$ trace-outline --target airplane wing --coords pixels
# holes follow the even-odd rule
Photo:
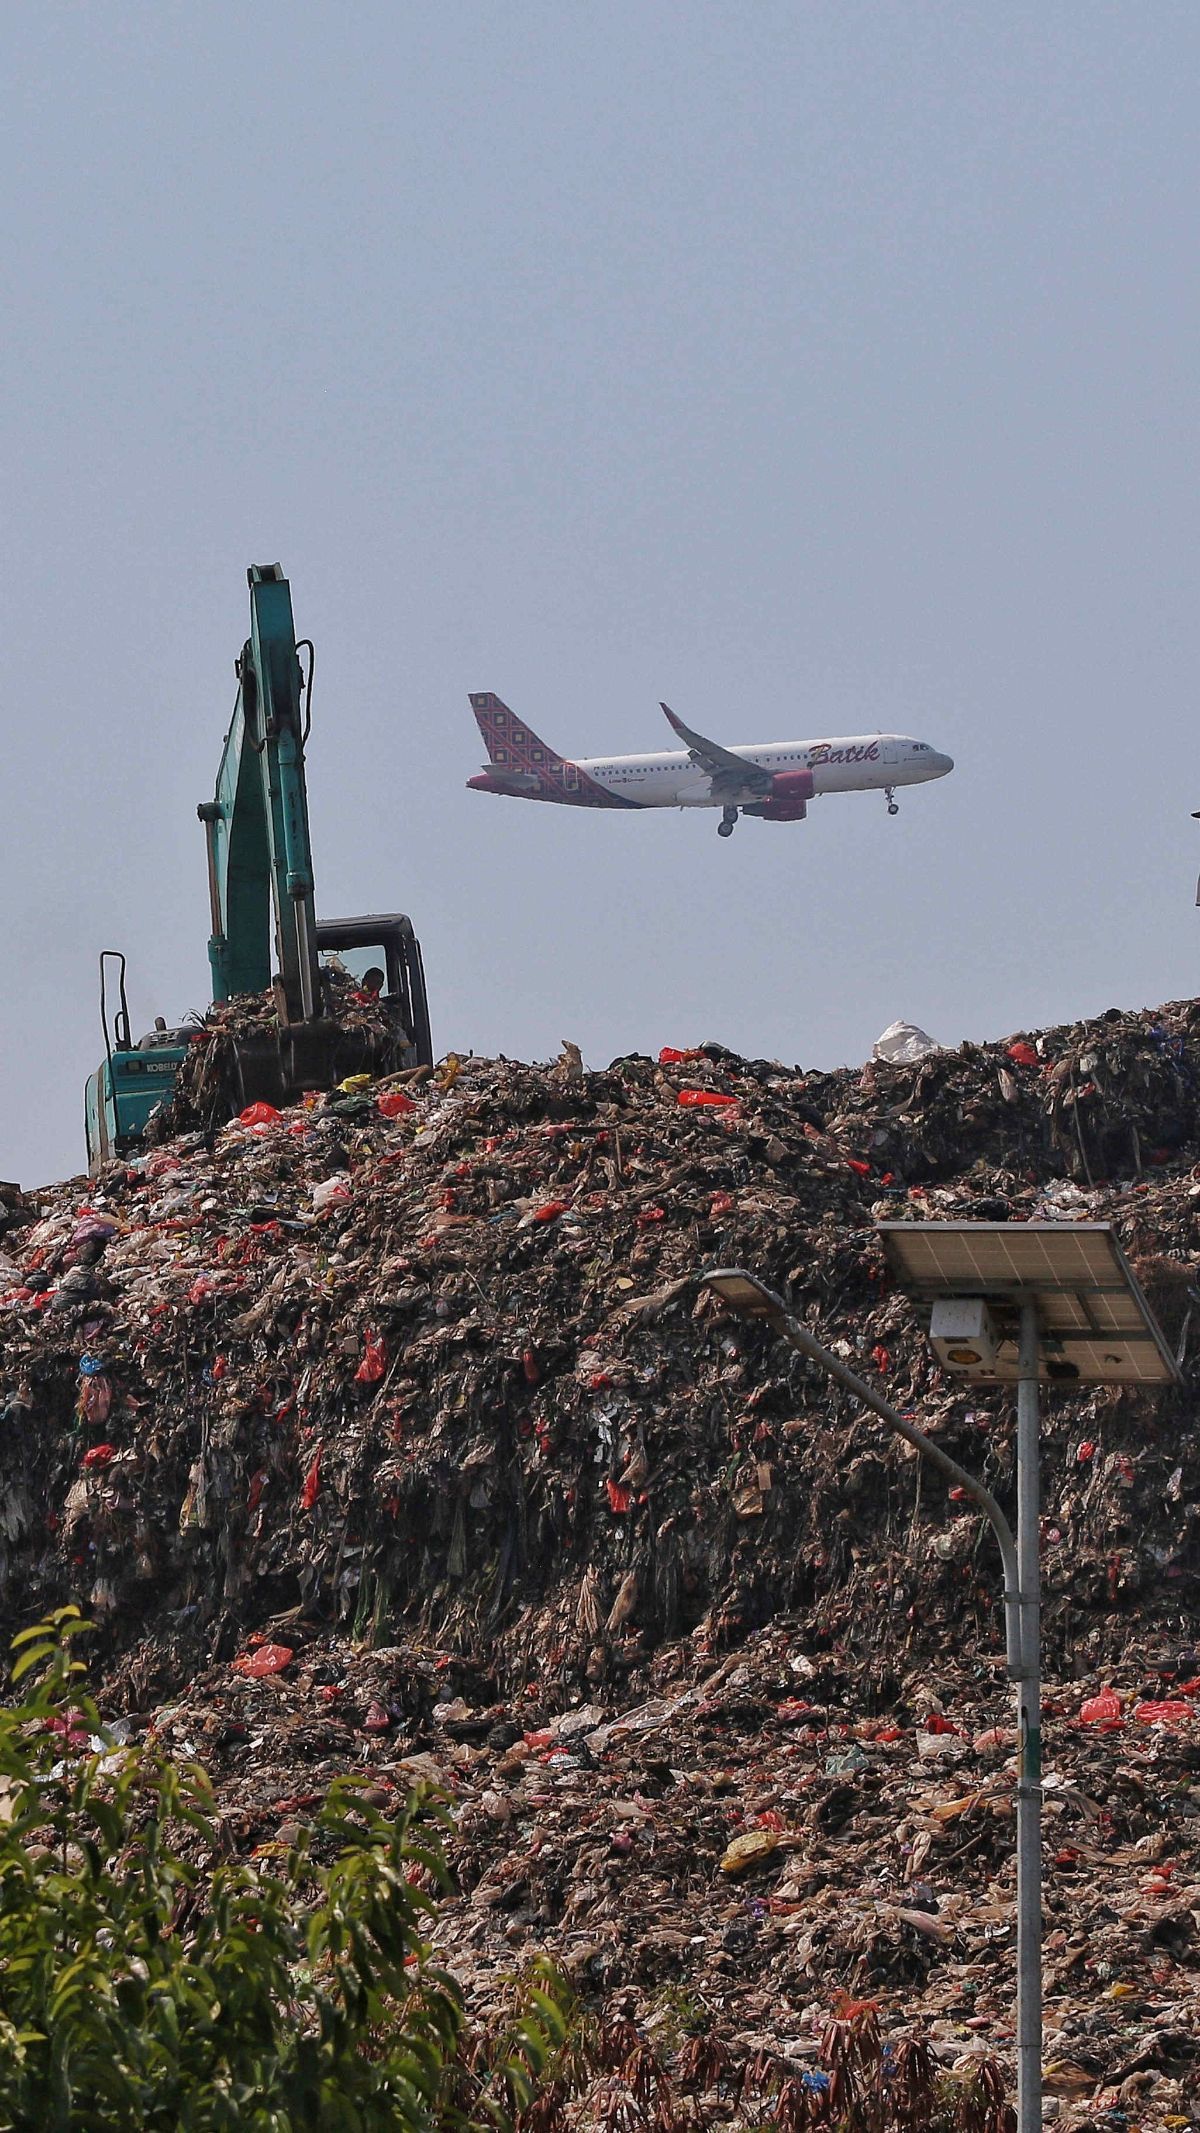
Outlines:
[[[684,741],[692,760],[710,776],[714,797],[720,797],[725,793],[768,793],[774,780],[771,771],[745,759],[698,734],[677,717],[664,702],[660,706],[674,731]]]

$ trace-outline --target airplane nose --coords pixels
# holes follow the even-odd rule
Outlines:
[[[937,768],[937,775],[943,776],[951,772],[954,768],[954,760],[948,755],[940,753],[936,756]]]

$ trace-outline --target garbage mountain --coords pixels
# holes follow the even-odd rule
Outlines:
[[[95,1622],[108,1703],[208,1763],[226,1804],[232,1845],[278,1841],[339,1769],[368,1768],[386,1791],[434,1777],[455,1794],[460,1895],[442,1923],[484,2001],[521,1950],[543,1945],[666,2052],[701,2022],[737,2067],[762,2054],[800,2066],[837,1990],[879,1998],[887,2024],[917,2024],[948,2061],[1011,2042],[1011,1745],[997,1559],[982,1520],[803,1363],[696,1288],[702,1267],[741,1262],[787,1293],[818,1334],[1012,1502],[1013,1404],[941,1378],[911,1307],[888,1287],[872,1227],[882,1215],[1111,1220],[1185,1370],[1181,1392],[1051,1391],[1045,1400],[1043,1569],[1048,1785],[1048,2087],[1065,2124],[1191,2124],[1200,1876],[1192,1777],[1200,1764],[1195,1380],[1200,1004],[1181,1004],[850,1071],[811,1073],[705,1046],[586,1071],[573,1045],[550,1067],[469,1058],[346,1085],[278,1112],[260,1102],[226,1125],[204,1113],[204,1045],[182,1068],[169,1139],[99,1176],[0,1202],[0,1618],[10,1632],[70,1598]]]

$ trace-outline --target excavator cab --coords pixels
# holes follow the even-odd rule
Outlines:
[[[384,971],[381,1002],[401,1041],[406,1041],[414,1056],[404,1064],[432,1065],[432,1048],[424,973],[420,947],[409,918],[399,913],[317,922],[316,937],[321,972],[342,975],[361,985],[371,970]]]

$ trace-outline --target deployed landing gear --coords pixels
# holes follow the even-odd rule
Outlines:
[[[894,795],[894,788],[885,788],[885,793],[888,805],[887,810],[890,816],[894,816],[898,814],[899,808]]]
[[[734,806],[727,806],[723,809],[722,820],[717,826],[717,833],[720,837],[727,838],[732,834],[738,818],[738,808]]]

